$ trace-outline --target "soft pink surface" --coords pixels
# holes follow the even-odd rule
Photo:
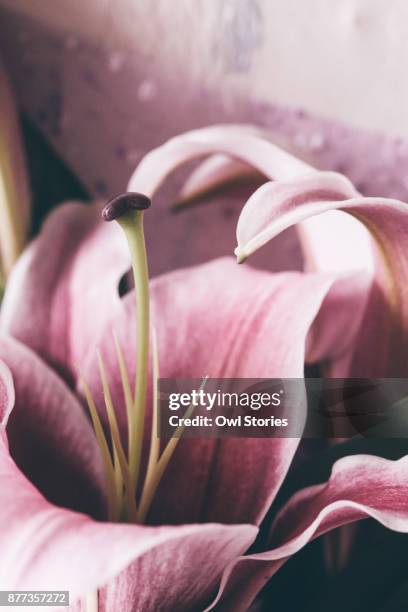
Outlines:
[[[77,202],[65,204],[49,215],[38,238],[31,243],[17,263],[9,280],[6,294],[2,304],[0,326],[2,330],[14,336],[28,345],[46,361],[59,371],[70,381],[74,378],[88,351],[95,348],[95,340],[120,304],[118,285],[121,277],[130,267],[130,258],[126,242],[117,223],[106,224],[101,221],[101,205],[87,206]]]

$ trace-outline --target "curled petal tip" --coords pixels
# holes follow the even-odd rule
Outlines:
[[[245,262],[248,256],[243,252],[240,251],[239,247],[237,247],[234,252],[236,256],[236,259],[238,264],[241,264]]]
[[[116,196],[107,202],[102,211],[102,218],[106,221],[110,221],[117,220],[128,212],[136,210],[142,211],[148,209],[151,204],[151,200],[144,194],[133,192],[127,192]]]

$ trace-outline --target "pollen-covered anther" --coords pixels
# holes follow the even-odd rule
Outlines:
[[[106,221],[110,221],[117,220],[124,215],[132,211],[142,211],[148,209],[151,204],[150,198],[143,194],[135,192],[127,192],[116,196],[107,202],[102,211],[102,218]]]

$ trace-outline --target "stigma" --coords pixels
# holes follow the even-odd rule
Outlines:
[[[128,192],[118,195],[109,200],[102,211],[102,218],[106,221],[110,222],[111,221],[116,220],[130,212],[135,211],[142,211],[148,209],[151,205],[151,200],[146,195],[135,192]]]

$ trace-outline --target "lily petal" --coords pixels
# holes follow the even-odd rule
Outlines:
[[[333,291],[333,300],[326,300],[324,308],[340,308],[335,296],[342,292],[334,292],[338,278],[327,275],[294,273],[272,274],[238,266],[229,257],[194,268],[178,271],[153,280],[151,284],[152,313],[159,344],[161,378],[200,378],[207,375],[213,378],[244,378],[303,377],[306,339],[312,326],[319,321],[318,314],[327,296]],[[298,438],[237,439],[181,439],[158,491],[149,518],[149,522],[160,523],[164,519],[172,523],[192,521],[247,522],[260,523],[284,478],[298,444]],[[132,380],[134,373],[134,296],[130,294],[124,298],[124,312],[122,318],[114,323]],[[124,400],[111,332],[109,328],[100,343],[108,368],[112,393],[117,411],[121,411],[122,432],[125,436]],[[101,389],[95,356],[88,365],[87,378],[103,413]],[[349,316],[336,329],[340,340],[329,349],[335,352],[347,337],[351,343],[351,319],[356,312],[348,308]],[[307,350],[316,350],[311,335]],[[151,408],[151,393],[147,405]],[[341,278],[340,284],[349,282]],[[327,347],[325,357],[330,357]],[[305,417],[299,413],[300,421]]]
[[[173,138],[144,157],[130,179],[129,190],[145,192],[151,197],[169,173],[185,162],[206,155],[211,155],[193,174],[182,191],[182,198],[188,198],[213,188],[227,181],[254,170],[271,180],[288,181],[302,178],[317,172],[312,166],[273,144],[267,131],[251,126],[234,124],[214,126],[192,131]],[[340,213],[327,215],[299,224],[299,233],[308,269],[331,271],[348,271],[363,268],[368,271],[373,269],[370,235],[359,222]],[[354,197],[359,194],[348,180],[342,177],[342,188],[347,187],[348,197]],[[327,245],[324,240],[325,232],[330,229],[330,257],[327,256]],[[346,253],[340,248],[348,238],[349,246]],[[357,244],[358,252],[354,251]],[[350,235],[354,237],[351,242]]]
[[[257,167],[250,162],[249,155],[245,162],[224,153],[214,153],[203,161],[194,169],[186,180],[179,194],[178,203],[181,205],[202,196],[211,191],[221,188],[232,181],[244,178],[261,177],[279,180],[279,176],[275,175],[277,168],[271,162],[270,173],[263,175]],[[226,128],[229,132],[233,130],[234,134],[240,134],[244,136],[251,136],[261,138],[266,141],[292,155],[295,160],[300,158],[303,163],[309,166],[311,172],[314,166],[312,155],[303,151],[301,156],[294,151],[292,142],[277,135],[269,133],[267,129],[248,124],[234,124],[226,126],[218,126],[218,128]],[[293,171],[297,170],[296,163]],[[210,128],[204,128],[206,132]]]
[[[219,125],[202,129],[190,131],[171,139],[145,156],[136,169],[130,179],[128,191],[140,191],[151,197],[169,173],[187,161],[203,156],[215,153],[222,153],[244,162],[248,163],[264,175],[269,176],[272,159],[275,169],[275,176],[283,180],[310,173],[313,169],[307,164],[295,158],[259,135],[256,130],[240,125]]]
[[[89,512],[99,516],[103,514],[103,491],[104,487],[99,452],[92,429],[78,400],[55,373],[29,349],[12,338],[0,335],[0,357],[7,365],[0,361],[1,391],[0,395],[1,409],[0,413],[2,425],[6,424],[9,413],[7,429],[11,453],[24,473],[43,491],[47,498],[58,504]],[[10,369],[13,377],[11,381]],[[13,381],[15,388],[14,396]]]
[[[176,610],[194,611],[203,609],[212,596],[219,583],[222,571],[231,559],[235,558],[252,544],[257,534],[257,528],[247,525],[219,525],[211,524],[174,527],[136,528],[139,533],[134,535],[134,539],[142,540],[146,550],[145,554],[138,557],[136,561],[103,591],[101,599],[105,606],[104,610],[135,610],[135,600],[139,610],[155,612],[161,610],[169,612]]]
[[[369,308],[361,330],[353,363],[355,375],[363,376],[406,375],[407,347],[403,340],[408,334],[408,308],[407,291],[408,263],[405,240],[408,229],[408,206],[400,201],[381,198],[348,197],[344,191],[343,199],[334,198],[326,191],[332,186],[335,190],[339,182],[338,176],[331,173],[321,173],[315,177],[304,179],[302,185],[307,198],[297,199],[295,183],[289,184],[287,193],[279,189],[275,183],[269,183],[263,186],[250,198],[242,211],[237,228],[238,245],[236,252],[240,260],[244,259],[287,227],[326,211],[341,210],[353,216],[366,225],[375,240],[373,244],[376,267],[375,278],[369,300]],[[344,243],[343,249],[348,249],[348,243]],[[319,194],[319,184],[324,188]],[[310,194],[306,189],[310,182]]]
[[[15,402],[15,393],[12,375],[9,369],[3,361],[0,361],[0,428],[4,428],[7,424],[11,412]]]
[[[300,491],[281,509],[272,526],[271,542],[275,547],[266,552],[244,557],[227,569],[223,577],[219,594],[208,610],[212,609],[218,603],[217,609],[240,611],[246,610],[264,585],[278,570],[287,559],[316,537],[343,525],[368,517],[373,518],[389,529],[404,533],[408,533],[408,456],[394,462],[377,457],[365,455],[356,455],[343,458],[334,464],[332,474],[327,483],[311,487]]]
[[[186,180],[177,199],[177,205],[183,205],[225,185],[240,179],[256,177],[262,177],[262,175],[252,167],[245,163],[223,154],[215,154],[204,160]]]
[[[99,205],[86,205],[79,203],[68,203],[61,206],[49,215],[40,234],[19,259],[10,277],[0,315],[0,328],[25,344],[55,367],[69,379],[73,376],[74,366],[82,362],[84,355],[119,304],[118,285],[121,277],[130,267],[129,256],[126,243],[118,226],[101,222]],[[103,274],[103,282],[99,281]]]
[[[12,590],[42,589],[45,583],[49,590],[69,590],[71,600],[100,588],[100,600],[112,609],[131,612],[137,600],[138,609],[149,611],[202,608],[216,588],[221,574],[226,565],[247,549],[256,536],[256,528],[248,525],[228,526],[210,524],[175,527],[148,528],[139,526],[99,523],[81,514],[59,508],[48,503],[18,469],[8,454],[6,446],[0,439],[0,486],[2,493],[2,502],[0,510],[0,529],[2,548],[0,563],[0,583]]]

